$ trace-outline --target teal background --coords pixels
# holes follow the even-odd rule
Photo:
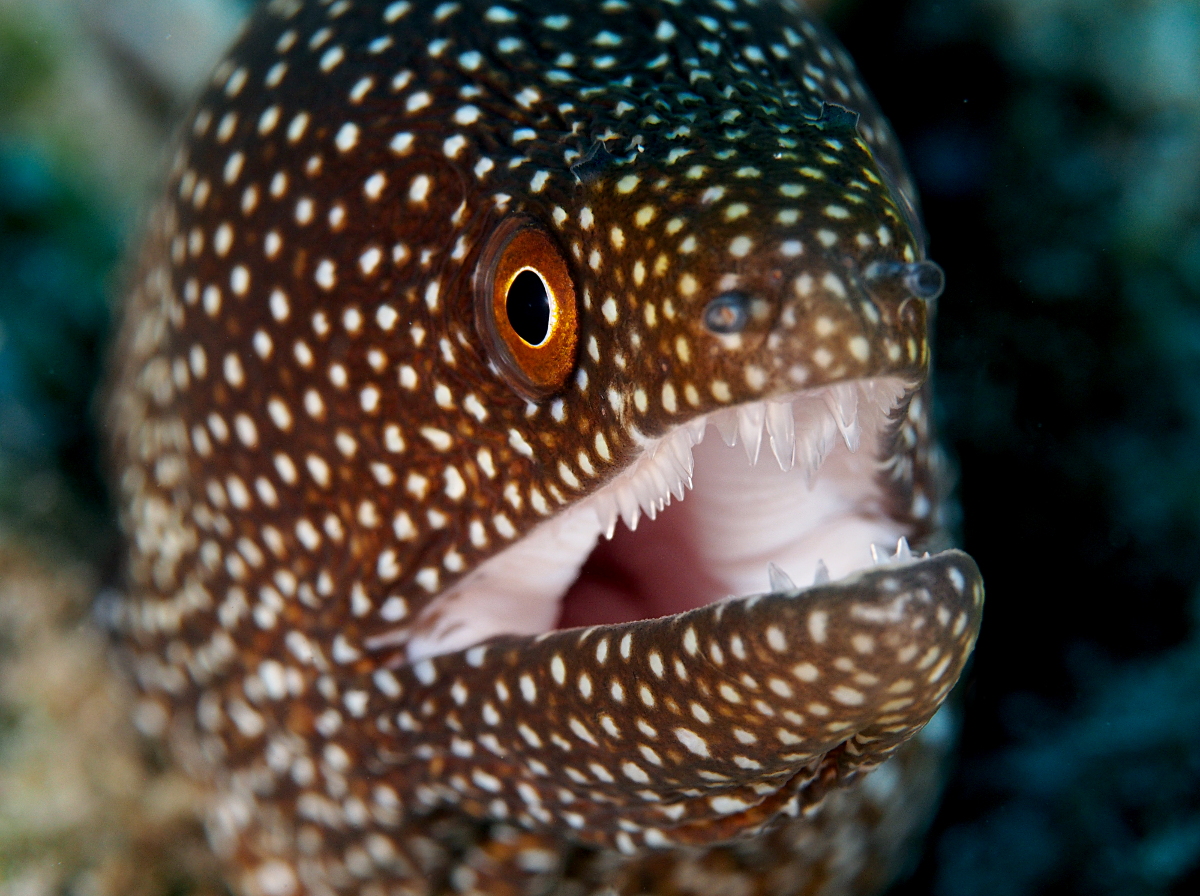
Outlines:
[[[939,425],[959,471],[962,539],[984,571],[990,592],[985,628],[966,687],[963,747],[932,835],[901,895],[1190,894],[1200,892],[1200,598],[1200,24],[1200,0],[839,0],[829,15],[902,137],[922,191],[933,256],[947,271],[949,287],[940,301],[936,365]],[[66,552],[112,582],[116,536],[101,474],[96,396],[125,246],[135,233],[174,117],[235,26],[244,6],[221,0],[60,0],[38,3],[0,2],[0,532]],[[19,723],[0,718],[0,748]]]

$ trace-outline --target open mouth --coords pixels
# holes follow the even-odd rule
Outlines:
[[[903,481],[905,455],[892,449],[911,388],[899,379],[881,378],[845,383],[715,412],[646,442],[639,457],[605,487],[537,528],[450,587],[410,630],[380,635],[369,647],[401,650],[371,682],[381,699],[357,709],[362,719],[376,719],[392,754],[430,762],[426,806],[449,802],[479,817],[514,818],[527,827],[552,826],[577,840],[626,853],[684,844],[707,845],[761,832],[782,819],[817,810],[826,793],[883,763],[934,715],[963,669],[978,630],[984,596],[978,570],[967,555],[951,550],[917,559],[906,548],[907,523],[888,512],[891,481]],[[391,719],[396,696],[404,694],[405,707]]]
[[[886,512],[881,442],[908,391],[905,383],[890,377],[837,384],[716,412],[691,421],[646,444],[640,457],[600,491],[545,523],[450,588],[418,624],[396,638],[384,634],[371,647],[400,646],[402,636],[410,662],[462,649],[501,634],[534,635],[561,628],[649,619],[681,613],[731,596],[790,590],[797,583],[840,579],[873,564],[873,546],[887,546],[888,554],[909,531]]]

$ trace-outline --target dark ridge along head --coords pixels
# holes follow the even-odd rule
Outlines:
[[[853,787],[925,725],[945,698],[973,645],[983,598],[977,568],[962,553],[910,554],[941,545],[939,476],[927,418],[928,326],[943,274],[926,256],[916,199],[893,136],[840,47],[793,2],[272,2],[262,4],[190,115],[142,256],[116,353],[109,417],[129,551],[128,636],[148,730],[192,733],[179,748],[217,792],[213,839],[242,870],[247,892],[342,891],[339,875],[432,881],[468,865],[486,890],[494,880],[459,856],[462,837],[495,856],[509,824],[560,858],[584,849],[633,856],[805,829],[831,790]]]

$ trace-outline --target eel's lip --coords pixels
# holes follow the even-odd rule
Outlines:
[[[440,782],[429,786],[430,805],[447,800],[481,816],[512,818],[526,827],[569,829],[571,838],[628,852],[690,844],[709,844],[755,833],[816,806],[829,789],[879,765],[931,718],[958,680],[973,647],[982,617],[983,589],[978,569],[969,556],[955,549],[916,559],[901,548],[895,557],[839,580],[722,601],[669,617],[548,632],[535,636],[502,636],[459,652],[428,658],[387,673],[386,690],[409,707],[380,732],[411,743],[397,755],[415,755],[438,764]]]

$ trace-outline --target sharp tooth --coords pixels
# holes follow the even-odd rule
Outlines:
[[[619,512],[615,500],[610,495],[606,495],[596,502],[594,509],[598,523],[606,538],[611,540],[615,532],[616,524],[619,518]]]
[[[671,487],[668,481],[668,472],[660,463],[652,463],[644,475],[648,476],[650,487],[643,495],[642,506],[648,511],[660,501],[664,495],[669,494]]]
[[[765,418],[765,407],[763,403],[755,403],[737,408],[738,433],[742,440],[747,457],[751,465],[756,465],[760,450],[763,426]]]
[[[644,468],[639,474],[636,482],[638,490],[636,496],[638,504],[641,510],[653,518],[654,509],[663,496],[669,492],[669,487],[663,472],[656,465],[651,464],[648,469]]]
[[[791,402],[768,402],[766,410],[766,423],[772,450],[782,470],[786,473],[793,467],[795,455],[795,428]]]
[[[874,565],[879,565],[882,563],[878,549],[876,545],[873,542],[870,546],[870,551]]]
[[[796,590],[796,586],[790,577],[775,563],[769,561],[767,569],[770,588],[772,593],[791,591]]]
[[[837,439],[837,429],[834,421],[825,404],[819,399],[805,398],[797,402],[793,409],[796,435],[795,460],[803,466],[807,485],[811,489],[816,475],[826,457],[832,449]]]
[[[680,439],[671,439],[669,446],[669,455],[682,477],[690,480],[694,467],[694,461],[690,445],[686,444]]]
[[[686,489],[691,487],[691,462],[690,450],[683,446],[676,446],[678,451],[682,451],[688,462],[686,465],[676,450],[670,451],[664,459],[662,469],[667,486],[663,493],[663,501],[669,504],[671,495],[682,501],[686,493]]]
[[[858,419],[857,389],[851,384],[844,384],[829,388],[824,395],[826,405],[830,411],[848,449],[852,452],[857,451],[861,437],[861,429]]]
[[[830,573],[823,559],[818,559],[815,572],[813,584],[818,585],[824,584],[830,581]]]
[[[640,512],[638,499],[631,488],[626,486],[619,489],[617,493],[617,501],[620,511],[620,516],[631,531],[635,531],[638,523]]]
[[[892,558],[893,561],[909,561],[913,559],[913,554],[905,537],[900,537],[898,541],[895,555]]]
[[[712,415],[709,420],[718,431],[727,447],[733,447],[736,443],[738,427],[737,414],[732,410],[727,410]]]
[[[687,427],[687,431],[691,437],[691,444],[696,445],[700,444],[704,437],[708,421],[706,417],[701,417],[691,422]]]

